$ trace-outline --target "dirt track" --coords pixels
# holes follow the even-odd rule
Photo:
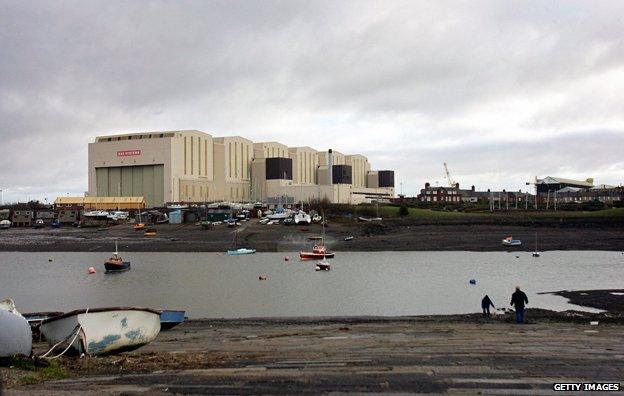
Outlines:
[[[500,242],[507,234],[524,241],[523,246],[513,249],[528,251],[533,250],[536,231],[539,238],[538,250],[624,250],[624,228],[617,226],[585,227],[579,224],[562,227],[552,224],[539,226],[482,224],[411,224],[387,221],[384,226],[374,231],[380,233],[367,235],[367,223],[330,223],[326,230],[326,243],[336,251],[445,250],[500,251],[505,249]],[[127,251],[149,251],[172,252],[193,251],[215,252],[224,251],[233,244],[234,230],[221,225],[208,230],[192,225],[160,225],[155,227],[159,234],[155,237],[145,237],[142,232],[135,232],[129,224],[102,229],[80,229],[71,227],[58,229],[14,229],[0,231],[0,251],[110,251],[115,239],[119,239],[120,247]],[[254,248],[261,252],[294,251],[310,246],[309,236],[321,235],[321,228],[318,224],[307,227],[310,231],[304,232],[300,226],[261,225],[254,221],[239,226],[239,244]],[[345,236],[355,236],[351,242],[344,241]]]

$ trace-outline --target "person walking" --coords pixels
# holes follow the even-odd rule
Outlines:
[[[490,306],[495,309],[496,309],[492,301],[489,297],[488,295],[485,295],[481,302],[481,304],[483,312],[483,316],[488,318],[491,317],[490,310]]]
[[[521,291],[519,286],[516,286],[516,290],[512,295],[510,305],[515,308],[516,318],[516,322],[519,324],[524,323],[524,316],[525,304],[528,304],[528,299],[525,293]]]

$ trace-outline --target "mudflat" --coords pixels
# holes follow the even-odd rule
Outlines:
[[[563,222],[553,221],[539,224],[513,223],[494,224],[477,222],[449,223],[414,222],[397,220],[385,220],[380,225],[358,222],[330,222],[325,231],[327,246],[337,251],[448,251],[454,250],[477,251],[503,251],[508,249],[520,251],[532,251],[535,247],[535,234],[538,233],[538,250],[603,250],[618,251],[624,249],[624,229],[619,218],[595,223],[576,220]],[[42,229],[16,228],[0,231],[0,251],[52,251],[109,252],[117,239],[123,251],[186,252],[223,252],[233,245],[234,232],[238,232],[238,246],[251,247],[260,252],[291,252],[311,247],[313,241],[309,238],[322,235],[321,225],[315,224],[308,226],[261,225],[255,219],[233,229],[221,224],[206,230],[194,225],[155,225],[157,235],[149,237],[132,229],[131,224],[123,224],[102,228],[81,228],[65,227],[58,229]],[[501,240],[509,235],[524,242],[521,247],[502,247]],[[347,236],[354,236],[352,240],[344,241]]]
[[[58,363],[70,378],[29,385],[21,384],[13,369],[6,394],[182,393],[187,394],[285,394],[339,392],[387,392],[469,394],[550,394],[554,382],[570,382],[621,381],[624,375],[624,331],[622,317],[574,312],[558,313],[534,309],[527,311],[528,324],[516,325],[510,314],[500,314],[489,320],[476,315],[432,316],[383,318],[292,318],[282,319],[194,320],[162,333],[153,343],[136,351],[115,356],[77,359],[61,358]],[[38,352],[45,350],[46,345],[40,343],[35,346]],[[590,320],[600,320],[598,325],[590,325]]]

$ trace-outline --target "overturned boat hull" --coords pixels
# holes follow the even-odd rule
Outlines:
[[[153,341],[160,331],[160,312],[144,308],[131,308],[116,307],[112,308],[99,308],[88,310],[77,310],[44,320],[40,326],[40,331],[45,337],[51,347],[57,343],[61,343],[58,348],[66,348],[71,344],[68,352],[79,355],[84,354],[92,356],[99,355],[113,354],[136,349]]]
[[[29,356],[32,350],[32,334],[30,326],[25,318],[18,314],[13,313],[8,310],[0,309],[0,357],[6,357],[18,354]]]

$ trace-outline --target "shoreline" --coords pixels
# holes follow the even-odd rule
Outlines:
[[[412,251],[532,252],[535,248],[535,233],[539,234],[537,248],[539,252],[576,250],[607,251],[624,251],[624,227],[586,227],[578,224],[561,226],[555,224],[540,226],[493,224],[421,224],[388,222],[378,226],[359,223],[331,223],[326,229],[325,242],[329,249],[339,252]],[[121,250],[131,252],[224,252],[234,244],[234,233],[238,231],[238,245],[253,248],[260,252],[294,252],[310,248],[314,243],[309,237],[322,235],[321,225],[315,224],[307,226],[260,225],[255,219],[234,229],[221,225],[205,230],[193,225],[156,225],[157,237],[147,237],[141,232],[134,231],[131,224],[123,224],[101,229],[64,227],[59,229],[41,229],[17,228],[0,231],[0,251],[7,252],[110,252],[115,240],[119,241]],[[508,234],[524,242],[520,247],[505,247],[500,242]],[[350,241],[343,240],[349,236],[355,237]]]
[[[624,322],[621,316],[610,321],[601,318],[598,327],[588,324],[600,314],[548,311],[533,308],[527,310],[527,324],[515,325],[512,314],[498,315],[491,319],[482,318],[481,314],[401,317],[264,318],[215,320],[209,319],[188,321],[168,331],[162,331],[152,343],[134,351],[112,356],[76,358],[62,357],[51,364],[54,375],[42,368],[25,369],[0,367],[0,378],[4,383],[6,395],[18,395],[35,393],[100,394],[138,393],[153,394],[181,393],[188,394],[288,394],[338,392],[403,392],[463,394],[476,392],[506,394],[522,391],[542,393],[552,390],[552,383],[580,377],[593,381],[615,381],[624,374],[624,346],[620,341]],[[36,342],[35,354],[47,351],[47,343]]]

